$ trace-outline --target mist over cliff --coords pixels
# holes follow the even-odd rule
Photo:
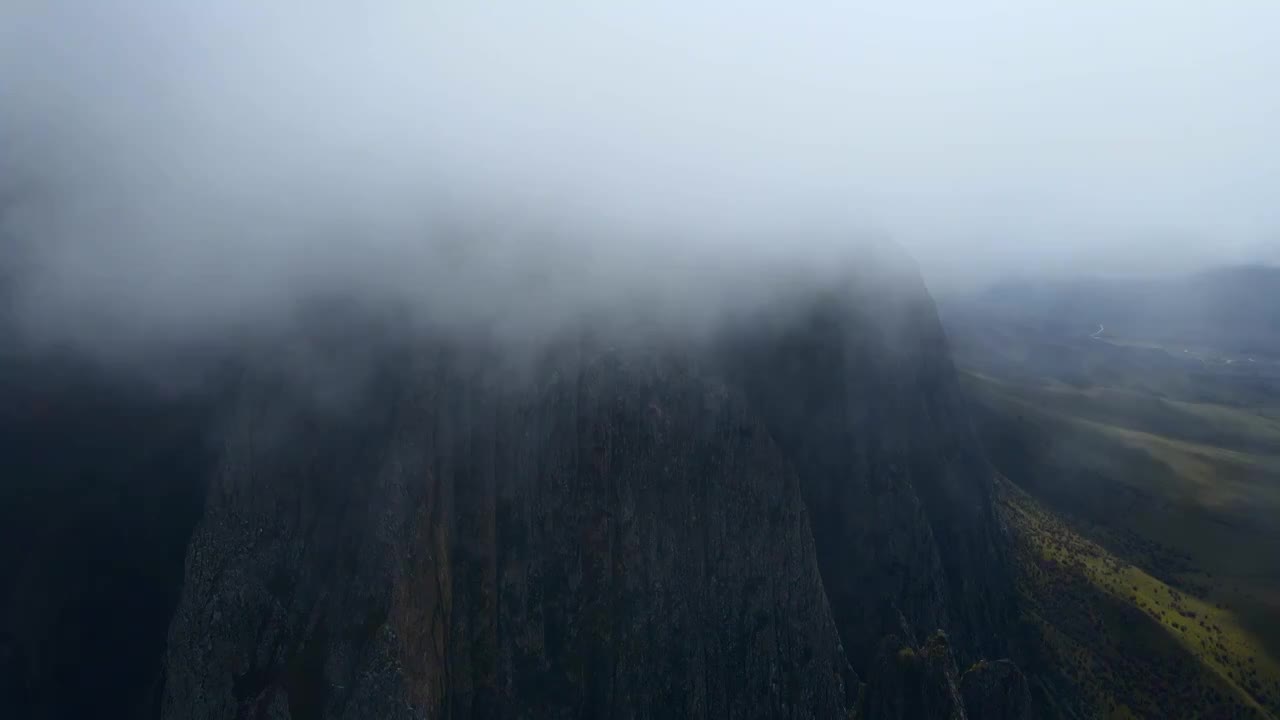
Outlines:
[[[1266,71],[1276,58],[1264,32],[1275,6],[1243,2],[1203,15],[1190,4],[1163,5],[1150,23],[1144,5],[1028,8],[993,1],[962,9],[911,4],[895,10],[812,8],[783,15],[763,6],[682,8],[672,5],[506,9],[393,2],[358,10],[331,2],[180,4],[136,0],[109,4],[7,3],[0,26],[0,238],[10,312],[33,343],[69,345],[109,357],[148,355],[159,345],[204,342],[288,325],[303,297],[338,296],[406,306],[424,322],[536,337],[584,313],[641,308],[670,326],[698,326],[764,283],[761,275],[780,265],[825,269],[850,256],[848,244],[890,237],[916,254],[932,283],[964,282],[1015,266],[1159,270],[1255,256],[1275,238],[1275,146],[1266,123],[1279,100]]]
[[[0,639],[0,716],[49,718],[682,717],[1015,718],[1073,716],[1077,698],[1020,605],[996,475],[978,441],[929,287],[970,286],[1009,272],[1159,274],[1276,256],[1280,187],[1275,2],[931,2],[780,9],[764,3],[487,5],[472,3],[13,1],[0,6]]]

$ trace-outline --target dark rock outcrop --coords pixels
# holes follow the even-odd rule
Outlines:
[[[868,677],[867,717],[879,720],[966,720],[965,710],[958,686],[958,674],[953,654],[945,635],[937,632],[920,647],[896,635],[886,636],[881,642]]]
[[[979,662],[965,672],[961,680],[961,691],[969,720],[1028,720],[1031,716],[1031,698],[1027,680],[1015,664],[1005,659],[993,662]]]

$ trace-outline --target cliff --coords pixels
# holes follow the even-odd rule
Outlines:
[[[327,416],[307,408],[307,400],[271,392],[274,382],[252,383],[240,402],[188,559],[186,588],[170,634],[165,717],[497,717],[844,716],[856,710],[859,685],[843,654],[825,597],[796,476],[738,394],[706,376],[690,360],[574,347],[544,360],[533,383],[513,386],[485,371],[482,359],[445,350],[425,350],[380,377],[367,405]]]
[[[126,448],[130,434],[145,426],[160,465],[104,459],[115,477],[137,472],[148,481],[128,487],[153,496],[163,475],[173,475],[169,493],[204,495],[194,510],[166,514],[166,500],[129,506],[117,516],[150,540],[144,552],[119,537],[99,549],[156,558],[151,576],[136,584],[101,584],[106,568],[55,585],[28,571],[9,598],[30,605],[44,594],[108,591],[72,613],[84,624],[131,602],[149,609],[136,626],[152,634],[169,622],[161,662],[158,642],[115,656],[107,642],[76,658],[89,668],[114,662],[120,686],[101,715],[168,718],[843,717],[887,718],[1028,716],[1014,675],[959,677],[955,669],[1008,654],[1002,639],[1014,612],[1003,531],[992,502],[991,469],[974,441],[933,304],[913,268],[898,257],[875,257],[864,266],[780,284],[698,337],[588,322],[514,354],[500,344],[359,313],[319,312],[296,335],[268,340],[241,354],[196,409],[165,406],[141,426],[115,425],[116,410],[88,412]],[[9,631],[1,708],[43,708],[40,717],[75,716],[69,693],[80,686],[31,653],[43,645],[38,633]],[[61,443],[55,431],[24,470],[37,482]],[[181,573],[171,559],[187,546]]]
[[[362,395],[344,407],[323,409],[271,372],[250,373],[239,393],[202,521],[190,546],[183,597],[169,633],[165,717],[853,717],[863,713],[863,676],[873,671],[882,637],[900,620],[921,635],[943,628],[963,661],[1002,654],[1000,628],[1013,611],[1001,533],[991,501],[991,473],[971,436],[936,313],[919,279],[863,271],[739,317],[710,343],[613,342],[587,329],[547,349],[515,377],[491,349],[424,338],[381,356]],[[944,691],[962,715],[955,677]],[[955,667],[951,645],[933,652]]]

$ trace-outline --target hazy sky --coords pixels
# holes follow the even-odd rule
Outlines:
[[[423,236],[558,236],[562,246],[616,272],[691,247],[717,257],[753,252],[819,253],[843,236],[891,236],[915,253],[932,285],[979,280],[1003,272],[1077,269],[1116,272],[1180,269],[1224,262],[1280,259],[1280,3],[1273,0],[972,0],[968,2],[763,3],[571,2],[521,3],[174,1],[73,2],[8,0],[0,9],[0,189],[5,237],[24,251],[25,302],[49,314],[91,316],[108,325],[123,314],[173,322],[258,312],[285,287],[395,268],[398,282],[450,283],[427,268],[439,266],[439,243],[423,250]],[[497,252],[510,267],[537,250],[514,238]],[[474,277],[451,278],[474,291],[491,290]]]

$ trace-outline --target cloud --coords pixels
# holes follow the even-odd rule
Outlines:
[[[475,3],[173,2],[129,0],[115,3],[18,2],[0,9],[0,218],[14,304],[29,331],[91,345],[134,345],[152,337],[205,336],[284,320],[298,299],[319,290],[409,296],[436,321],[553,319],[648,293],[678,305],[698,305],[697,289],[724,278],[726,266],[766,266],[777,257],[819,265],[853,236],[892,236],[916,253],[932,282],[967,280],[1025,267],[1142,271],[1249,259],[1270,248],[1280,225],[1280,147],[1272,128],[1280,103],[1272,71],[1280,62],[1270,31],[1280,19],[1280,6],[1261,0],[1207,6],[1190,2],[978,3],[812,4],[784,9],[764,3],[563,3],[502,7]]]

